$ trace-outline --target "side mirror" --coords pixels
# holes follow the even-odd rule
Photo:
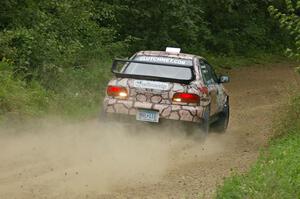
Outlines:
[[[226,83],[230,82],[230,80],[229,76],[221,75],[219,78],[219,83]]]

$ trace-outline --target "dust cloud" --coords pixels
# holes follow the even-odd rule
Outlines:
[[[98,121],[81,122],[75,124],[52,120],[34,121],[21,127],[0,129],[0,198],[13,197],[19,198],[46,197],[81,197],[90,194],[102,195],[124,187],[155,183],[161,180],[170,168],[174,165],[184,164],[192,157],[198,155],[208,156],[212,153],[222,152],[221,140],[212,138],[204,142],[186,136],[183,128],[172,126],[152,126],[148,125],[138,126],[134,129],[129,126],[113,123],[102,123]]]

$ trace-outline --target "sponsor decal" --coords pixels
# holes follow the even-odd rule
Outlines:
[[[160,82],[151,81],[141,80],[134,80],[134,87],[137,88],[147,89],[162,90],[168,90],[169,86],[169,84],[168,83]]]
[[[193,64],[192,60],[184,59],[180,59],[167,57],[149,56],[138,56],[134,59],[137,61],[140,61],[156,63],[171,64],[181,65],[184,66],[192,66]]]

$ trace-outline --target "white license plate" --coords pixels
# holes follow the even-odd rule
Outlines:
[[[158,123],[159,121],[159,115],[158,111],[148,110],[138,110],[136,117],[137,120],[141,121],[150,122],[154,122]]]

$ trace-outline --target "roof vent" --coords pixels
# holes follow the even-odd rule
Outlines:
[[[167,53],[174,54],[179,54],[181,50],[180,48],[168,47],[167,46],[166,51]]]

